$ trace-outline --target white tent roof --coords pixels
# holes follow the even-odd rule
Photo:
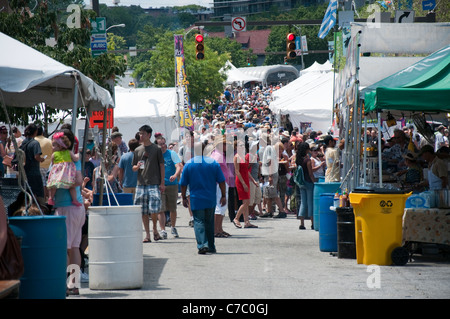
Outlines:
[[[333,66],[328,59],[325,63],[321,64],[316,61],[309,67],[301,71],[300,72],[300,76],[310,72],[329,72],[333,70]]]
[[[247,75],[254,77],[258,79],[257,81],[262,83],[263,85],[267,85],[266,81],[269,74],[272,73],[278,72],[280,73],[285,72],[289,72],[293,73],[296,77],[297,78],[299,74],[298,70],[293,66],[291,65],[269,65],[271,66],[267,66],[247,67],[239,68],[237,69],[241,71]]]
[[[270,109],[275,113],[288,114],[291,121],[294,127],[300,127],[300,122],[312,122],[312,129],[327,132],[331,125],[333,101],[333,72],[308,72],[294,81],[274,92],[272,96],[274,100],[269,105]]]
[[[124,141],[128,142],[130,138],[134,138],[140,127],[145,124],[150,125],[153,130],[152,137],[155,132],[161,132],[168,143],[173,140],[178,140],[178,130],[177,97],[176,88],[147,88],[129,89],[115,86],[115,98],[116,106],[114,110],[114,126],[118,127],[123,136]]]
[[[77,101],[77,107],[85,106],[91,109],[98,109],[115,105],[109,92],[98,85],[79,71],[63,64],[32,48],[0,32],[0,85],[0,96],[7,106],[31,107],[43,102],[54,108],[65,109],[70,109],[74,107],[75,93],[74,95],[75,76],[78,80],[79,86]]]
[[[243,72],[237,68],[229,61],[227,61],[226,66],[230,68],[229,69],[225,71],[227,76],[226,84],[229,85],[235,83],[237,83],[242,86],[246,83],[251,82],[259,82],[259,80],[257,77],[249,75]]]

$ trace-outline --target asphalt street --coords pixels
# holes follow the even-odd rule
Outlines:
[[[217,254],[198,255],[193,228],[188,226],[189,216],[187,209],[178,204],[177,228],[180,238],[173,238],[168,227],[168,239],[143,244],[144,283],[140,289],[122,290],[91,290],[88,283],[81,283],[80,296],[71,296],[67,299],[179,299],[183,300],[198,299],[256,300],[267,299],[438,299],[447,299],[450,295],[450,260],[440,255],[416,255],[404,266],[385,266],[375,267],[356,263],[356,259],[337,258],[336,254],[319,251],[319,231],[311,230],[309,221],[305,221],[307,230],[299,230],[299,222],[293,214],[283,219],[261,218],[252,222],[260,228],[251,229],[237,228],[229,221],[227,215],[224,221],[224,230],[233,236],[226,238],[216,238]]]

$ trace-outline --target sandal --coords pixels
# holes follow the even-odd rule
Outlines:
[[[243,228],[242,227],[239,222],[237,222],[234,220],[232,221],[235,226],[235,227],[239,228]]]
[[[223,233],[217,233],[213,236],[215,237],[220,238],[226,238],[227,236]]]
[[[230,237],[232,235],[228,233],[224,231],[224,232],[221,233],[226,237]]]
[[[155,234],[154,235],[154,240],[157,241],[162,239],[160,235],[157,233]]]
[[[67,288],[66,291],[66,296],[75,296],[79,295],[79,289],[77,288]]]
[[[244,228],[258,228],[258,226],[251,224],[247,224],[249,225],[245,225]]]
[[[151,242],[150,238],[145,238],[143,241],[143,243],[147,243]]]

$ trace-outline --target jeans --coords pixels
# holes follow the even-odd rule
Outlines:
[[[215,207],[210,208],[202,209],[192,211],[194,219],[194,230],[197,243],[197,247],[199,250],[205,247],[209,249],[209,251],[215,251],[214,234],[214,217]]]
[[[304,187],[300,189],[301,197],[301,201],[298,215],[302,217],[313,217],[313,203],[314,199],[313,197],[314,187],[314,183],[309,182],[305,181],[305,187]]]

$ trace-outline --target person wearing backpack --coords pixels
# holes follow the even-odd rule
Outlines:
[[[296,183],[300,183],[300,191],[301,201],[299,210],[298,215],[300,219],[300,224],[299,229],[305,229],[304,220],[309,217],[311,221],[311,229],[313,229],[313,201],[314,181],[314,177],[312,168],[312,164],[310,156],[311,151],[308,143],[303,142],[298,145],[298,148],[296,154],[296,164],[298,172],[303,172],[303,176],[296,176]]]

